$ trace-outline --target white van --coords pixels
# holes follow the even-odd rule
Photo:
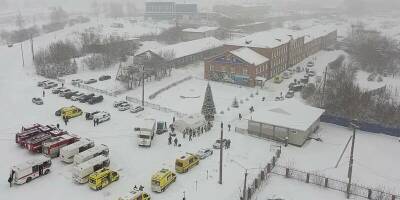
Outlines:
[[[60,149],[60,156],[61,160],[67,163],[72,163],[75,155],[86,150],[91,148],[94,146],[94,142],[91,140],[87,138],[84,138],[80,140],[79,141],[72,144],[64,147]]]
[[[135,130],[137,133],[137,137],[138,145],[141,146],[145,146],[150,147],[154,136],[156,125],[156,121],[153,119],[145,119],[140,127],[136,127]]]
[[[103,168],[109,166],[110,162],[109,158],[102,155],[100,155],[76,166],[73,168],[72,177],[75,181],[82,184],[88,182],[89,177],[93,172]]]
[[[93,147],[74,156],[74,160],[73,162],[74,166],[76,166],[82,163],[100,155],[103,155],[107,157],[109,153],[109,149],[106,145],[102,144],[101,145]]]

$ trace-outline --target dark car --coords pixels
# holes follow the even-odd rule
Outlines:
[[[81,103],[85,103],[86,102],[94,96],[96,95],[94,93],[90,93],[92,94],[85,95],[78,99]]]
[[[95,83],[98,81],[95,79],[90,79],[86,81],[85,80],[84,84],[90,84]]]
[[[54,94],[56,94],[60,93],[61,90],[66,88],[63,87],[59,87],[52,90],[53,95]]]
[[[102,102],[104,98],[103,97],[102,95],[98,96],[94,96],[88,100],[89,105],[90,104],[94,104]]]
[[[285,98],[293,98],[294,96],[294,91],[288,91],[286,95],[285,94]]]
[[[99,77],[99,81],[103,81],[111,79],[111,76],[107,75],[104,75]]]
[[[303,85],[301,84],[296,84],[294,85],[290,88],[289,89],[295,92],[301,91],[303,87]]]
[[[67,93],[66,93],[64,97],[67,99],[71,99],[71,97],[76,95],[80,92],[78,91],[72,91]]]
[[[85,119],[88,120],[93,120],[95,114],[100,113],[100,111],[95,111],[93,112],[87,112],[85,115]]]

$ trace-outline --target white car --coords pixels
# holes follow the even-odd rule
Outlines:
[[[205,149],[201,149],[195,154],[201,159],[203,159],[208,157],[212,155],[213,154],[213,150],[209,148],[203,148]]]
[[[113,104],[114,107],[116,108],[120,106],[122,104],[127,103],[125,104],[129,103],[126,101],[120,100],[122,101],[115,101]]]
[[[111,117],[110,113],[103,111],[102,111],[98,113],[94,115],[93,114],[93,119],[96,119],[94,120],[98,119],[98,122],[101,123],[107,121],[111,119]]]
[[[129,109],[131,108],[129,107],[131,107],[129,103],[124,103],[118,106],[118,108],[119,111],[125,111]]]
[[[144,110],[145,109],[141,106],[139,106],[131,108],[130,112],[133,113],[137,113]]]
[[[79,93],[71,97],[71,100],[74,101],[78,101],[78,100],[80,97],[85,95],[85,93],[81,92],[83,93]]]
[[[287,79],[289,79],[291,77],[289,72],[287,71],[285,71],[284,73],[283,71],[282,78]]]

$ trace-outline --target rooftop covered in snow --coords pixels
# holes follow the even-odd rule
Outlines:
[[[279,29],[274,29],[266,31],[260,32],[255,33],[235,40],[227,44],[229,45],[242,46],[252,47],[263,48],[274,48],[282,45],[290,41],[292,39],[289,35],[293,34],[294,31],[288,29],[278,28]]]
[[[207,32],[210,31],[214,31],[218,29],[218,27],[214,27],[202,26],[203,27],[195,28],[189,28],[181,30],[184,32],[201,33]]]
[[[302,103],[297,100],[292,99],[290,100],[272,102],[267,105],[256,108],[254,113],[251,116],[251,120],[254,121],[276,126],[281,127],[302,131],[306,131],[314,122],[318,120],[325,110],[306,105]]]
[[[256,66],[257,66],[266,62],[270,60],[269,59],[247,47],[243,47],[229,52],[236,56],[240,58],[248,63],[253,64]]]
[[[336,27],[332,25],[318,25],[320,26],[315,26],[298,31],[299,34],[304,35],[304,43],[307,43],[313,40],[321,37],[326,35],[335,30],[336,30]]]

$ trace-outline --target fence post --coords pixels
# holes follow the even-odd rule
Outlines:
[[[325,178],[325,187],[328,187],[328,178]]]
[[[307,183],[309,183],[310,175],[311,174],[307,173],[306,182]]]
[[[274,155],[272,161],[272,166],[275,167],[276,157]]]
[[[261,180],[265,180],[265,173],[263,169],[261,172]]]
[[[267,173],[271,173],[271,164],[269,162],[267,165]]]
[[[289,168],[286,168],[285,173],[285,177],[288,178],[289,178]]]

